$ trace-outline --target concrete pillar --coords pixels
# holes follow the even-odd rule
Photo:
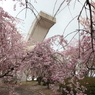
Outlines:
[[[31,39],[32,38],[35,40],[33,41],[40,42],[43,40],[44,40],[44,39],[46,36],[49,30],[56,22],[56,18],[53,17],[41,11],[36,18],[32,24],[32,26],[31,26],[28,34],[26,39],[27,41]]]

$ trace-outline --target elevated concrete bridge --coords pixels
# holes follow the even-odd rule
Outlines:
[[[39,42],[43,41],[49,31],[49,30],[56,22],[56,18],[53,17],[41,11],[35,19],[32,24],[29,31],[26,39],[27,41],[31,39],[32,38],[33,38],[35,42]]]

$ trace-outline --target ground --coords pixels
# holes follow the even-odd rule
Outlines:
[[[33,82],[23,82],[20,86],[15,89],[15,91],[16,91],[18,95],[53,95],[51,94],[52,92],[49,88],[48,90],[46,86],[38,85],[39,84],[35,81],[31,81]],[[0,95],[9,95],[9,89],[10,88],[6,87],[6,85],[1,85],[0,88]]]

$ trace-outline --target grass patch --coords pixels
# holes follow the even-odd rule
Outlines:
[[[79,82],[80,83],[80,87],[83,86],[88,89],[84,92],[84,93],[88,95],[95,95],[95,78],[93,77],[87,77],[81,80],[74,81],[74,83]],[[70,92],[71,91],[71,87],[67,85],[71,84],[73,89],[74,94],[76,95],[76,89],[75,91],[76,87],[76,86],[68,81],[71,79],[66,79],[65,81],[65,85],[61,84],[60,87],[62,92],[63,91],[63,94],[61,95],[66,95],[68,94],[64,92],[62,89],[65,88]],[[77,88],[81,91],[83,90],[81,88]],[[64,93],[65,93],[65,94],[64,94]]]

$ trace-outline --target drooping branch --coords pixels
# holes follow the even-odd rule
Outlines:
[[[0,78],[2,78],[6,76],[10,76],[13,77],[13,75],[10,75],[8,74],[14,70],[14,67],[11,67],[13,68],[9,68],[11,69],[9,70],[5,73],[2,75],[0,75]]]
[[[92,12],[91,5],[89,1],[90,0],[86,0],[86,2],[89,7],[90,19],[90,28],[91,34],[91,38],[92,50],[94,53],[93,41],[93,25],[92,16]]]

